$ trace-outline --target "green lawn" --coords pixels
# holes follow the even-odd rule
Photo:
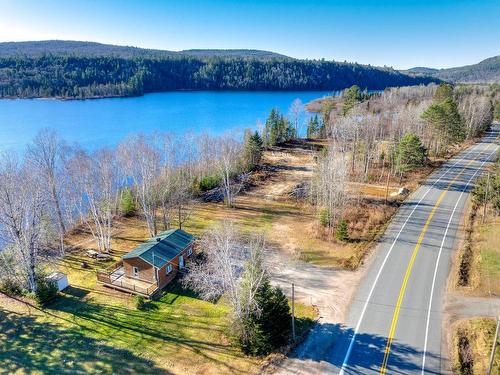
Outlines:
[[[480,283],[480,287],[487,296],[491,293],[496,294],[500,293],[500,247],[498,246],[500,239],[500,217],[492,217],[488,223],[481,226],[479,232],[479,237],[477,243],[480,253],[479,263]]]
[[[228,336],[227,309],[223,302],[215,304],[200,300],[175,283],[172,288],[159,300],[150,303],[147,310],[139,311],[134,308],[132,297],[116,298],[111,294],[105,298],[101,295],[93,296],[83,289],[70,288],[44,310],[5,298],[0,299],[0,372],[15,373],[52,373],[56,374],[71,373],[110,373],[121,374],[178,373],[231,374],[246,373],[259,365],[261,359],[244,356],[237,347],[232,345]],[[300,318],[298,324],[301,330],[309,328],[315,313],[312,308],[298,305],[297,314]]]

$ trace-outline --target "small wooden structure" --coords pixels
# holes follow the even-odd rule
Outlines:
[[[147,297],[151,297],[173,280],[178,272],[185,268],[193,255],[194,236],[180,229],[174,229],[162,233],[145,242],[138,247],[127,254],[108,271],[97,271],[97,280],[106,286]]]

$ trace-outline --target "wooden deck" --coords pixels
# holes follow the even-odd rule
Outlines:
[[[144,296],[150,298],[158,289],[158,284],[143,280],[129,277],[125,275],[123,264],[119,262],[115,265],[118,266],[111,271],[97,271],[97,281],[109,287],[128,292]]]

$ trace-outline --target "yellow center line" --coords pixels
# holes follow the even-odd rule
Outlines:
[[[431,221],[435,213],[451,186],[463,173],[469,165],[479,159],[479,157],[489,149],[491,145],[491,142],[477,157],[467,163],[467,164],[454,179],[450,182],[446,188],[441,194],[431,211],[426,221],[415,246],[404,276],[394,313],[385,349],[383,362],[380,370],[380,374],[386,374],[387,366],[391,346],[395,332],[401,306],[405,293],[406,288],[412,269],[415,260]]]

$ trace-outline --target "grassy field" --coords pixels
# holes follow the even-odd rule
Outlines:
[[[134,308],[132,297],[117,298],[100,291],[88,293],[79,288],[71,287],[42,311],[35,306],[2,297],[0,301],[0,367],[8,373],[55,373],[99,373],[130,374],[163,373],[186,374],[230,374],[247,373],[257,369],[262,359],[244,356],[238,348],[232,345],[228,335],[227,306],[222,302],[214,304],[200,300],[178,285],[174,285],[160,300],[149,303],[147,310],[139,311]],[[297,311],[299,330],[304,331],[310,327],[316,314],[313,308],[299,305]],[[104,293],[99,299],[88,295]]]
[[[133,296],[96,284],[95,269],[104,268],[148,237],[143,220],[136,218],[127,218],[116,223],[112,244],[113,259],[103,262],[84,256],[85,250],[96,247],[85,233],[77,233],[68,237],[67,244],[74,247],[54,268],[66,272],[71,286],[46,308],[42,310],[33,305],[11,299],[0,294],[0,372],[25,374],[30,373],[73,374],[77,373],[142,374],[150,373],[197,374],[235,374],[252,372],[258,368],[262,359],[245,356],[238,348],[231,343],[227,316],[228,308],[223,301],[211,303],[198,299],[195,295],[176,284],[169,288],[163,297],[151,303],[146,311],[139,311],[135,309]],[[313,324],[316,314],[314,307],[297,305],[298,328],[304,332]],[[87,268],[81,266],[85,261]]]
[[[477,284],[476,288],[480,293],[488,296],[493,295],[500,295],[500,217],[491,218],[484,224],[479,225],[477,236],[474,242],[477,247],[477,268],[475,272],[478,274],[475,278],[477,279]]]
[[[483,212],[482,207],[476,210],[476,215],[470,213],[465,224],[467,228],[465,242],[459,252],[455,278],[460,281],[455,282],[459,290],[468,294],[487,297],[492,296],[498,296],[500,293],[500,245],[500,217],[495,215],[490,209],[487,212],[486,218],[483,223]],[[460,279],[460,271],[462,274],[462,279]],[[464,273],[467,277],[463,277]]]
[[[495,319],[485,318],[475,318],[457,322],[454,326],[453,335],[453,366],[455,374],[481,375],[486,374],[488,367],[489,360],[496,324]],[[492,374],[500,374],[500,349],[496,352]]]

